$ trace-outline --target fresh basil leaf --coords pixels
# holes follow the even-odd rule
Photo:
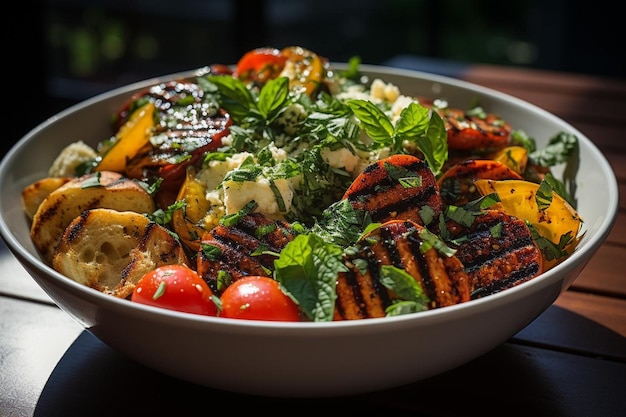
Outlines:
[[[369,101],[356,99],[346,101],[347,105],[351,108],[355,115],[360,121],[367,135],[374,141],[385,145],[389,145],[393,142],[394,128],[387,115],[379,108],[376,105]]]
[[[206,78],[207,81],[216,85],[222,97],[221,104],[230,114],[235,122],[239,123],[251,114],[251,110],[257,110],[257,106],[250,90],[246,88],[245,84],[240,80],[229,75],[211,75]]]
[[[279,111],[285,104],[287,100],[289,92],[289,79],[286,77],[278,77],[267,82],[260,91],[259,98],[257,105],[258,110],[265,120],[269,120],[275,117]]]
[[[435,175],[438,175],[448,158],[448,149],[447,134],[444,122],[437,112],[431,110],[426,131],[424,135],[405,138],[402,139],[411,141],[415,143],[423,154],[429,167]],[[411,103],[404,112],[411,112],[410,108],[416,108],[417,104]]]
[[[407,107],[403,109],[395,126],[396,133],[406,138],[410,138],[424,136],[428,129],[430,116],[430,110],[427,108],[415,102],[411,102]]]

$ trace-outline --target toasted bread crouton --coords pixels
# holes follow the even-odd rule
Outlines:
[[[115,295],[121,297],[125,297],[130,295],[134,289],[136,284],[146,273],[163,265],[183,264],[189,266],[189,260],[180,241],[173,236],[170,231],[154,222],[151,222],[146,228],[146,230],[140,241],[139,245],[132,249],[130,253],[130,261],[127,266],[123,269],[121,286]]]
[[[131,211],[139,213],[152,213],[155,209],[154,201],[148,192],[136,182],[123,176],[118,173],[105,171],[72,179],[53,191],[42,201],[34,215],[30,232],[32,241],[44,260],[50,263],[61,236],[70,222],[86,210],[96,208],[107,208],[122,211]]]
[[[80,283],[108,294],[123,298],[128,297],[141,277],[147,272],[163,264],[187,263],[187,258],[181,245],[165,228],[149,220],[146,216],[130,211],[122,212],[109,209],[84,210],[81,215],[74,219],[65,230],[52,260],[52,267],[59,272]]]
[[[46,177],[27,186],[23,189],[21,194],[22,202],[26,215],[31,221],[40,205],[51,192],[57,189],[72,179],[69,177]]]

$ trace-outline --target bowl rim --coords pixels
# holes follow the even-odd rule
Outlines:
[[[300,322],[294,323],[242,320],[202,316],[138,304],[104,294],[66,277],[53,269],[20,243],[11,232],[3,213],[0,213],[0,233],[8,248],[19,261],[43,276],[51,277],[55,283],[75,295],[111,310],[120,311],[128,310],[147,319],[156,321],[175,320],[181,325],[198,326],[227,326],[238,331],[261,331],[287,329],[292,332],[302,332],[327,331],[335,328],[337,333],[345,333],[347,329],[359,329],[363,326],[391,329],[408,321],[428,323],[448,320],[474,314],[486,309],[492,309],[519,297],[525,297],[528,292],[536,292],[559,281],[561,274],[574,269],[577,258],[587,255],[592,256],[609,234],[615,221],[619,205],[619,191],[615,174],[604,155],[588,137],[563,119],[531,103],[502,92],[470,82],[446,76],[415,70],[377,65],[361,64],[359,68],[362,72],[416,78],[467,90],[498,99],[526,108],[540,116],[562,125],[578,137],[579,142],[584,142],[586,150],[594,154],[594,158],[602,162],[603,176],[609,179],[606,211],[594,236],[585,236],[576,250],[568,259],[537,277],[520,285],[486,297],[451,306],[406,315],[358,320],[319,322]],[[141,80],[106,91],[68,107],[38,124],[15,143],[0,161],[0,186],[4,185],[4,177],[15,154],[42,131],[55,122],[81,109],[112,97],[142,89],[164,81],[200,75],[207,72],[209,66]],[[337,71],[348,67],[346,63],[332,62],[331,67]]]

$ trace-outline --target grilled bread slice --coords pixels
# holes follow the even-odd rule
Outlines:
[[[360,251],[345,260],[349,271],[339,273],[336,287],[337,295],[334,320],[340,320],[385,317],[385,310],[398,296],[383,286],[380,280],[382,265],[391,265],[405,271],[418,282],[429,301],[427,308],[431,309],[460,303],[470,300],[469,279],[460,260],[453,255],[449,256],[441,253],[433,247],[425,250],[420,232],[425,228],[414,222],[405,220],[388,221],[360,240]],[[362,266],[357,267],[357,258]],[[366,268],[362,267],[364,260]]]
[[[23,189],[21,195],[23,208],[28,218],[31,222],[34,216],[42,202],[47,198],[49,194],[71,180],[71,177],[46,177],[27,186]]]
[[[295,236],[295,232],[289,223],[277,220],[273,220],[260,213],[251,213],[242,217],[235,225],[219,225],[204,235],[197,259],[197,271],[201,277],[211,285],[213,290],[219,294],[220,290],[217,286],[218,275],[220,272],[228,274],[232,282],[246,275],[259,275],[270,276],[274,268],[275,253],[280,252]]]
[[[152,213],[155,209],[155,205],[151,195],[136,182],[117,173],[108,171],[90,174],[70,180],[50,193],[41,203],[33,217],[30,233],[33,243],[45,261],[50,263],[62,234],[71,221],[77,217],[85,210],[96,208],[107,208],[122,211],[133,211],[139,213]]]
[[[59,272],[80,283],[105,293],[124,298],[130,295],[139,279],[147,272],[159,266],[169,264],[188,264],[188,260],[180,243],[164,228],[141,214],[129,211],[122,212],[109,209],[93,209],[85,211],[71,222],[65,230],[52,260],[52,267]]]
[[[353,182],[342,198],[348,199],[356,210],[363,210],[368,212],[374,222],[384,222],[397,219],[410,220],[420,225],[427,225],[437,220],[443,206],[438,190],[435,176],[424,161],[412,155],[398,154],[381,160],[368,166]]]
[[[458,228],[458,224],[449,225],[448,230],[456,230],[452,237],[459,242],[456,255],[464,265],[470,280],[473,300],[478,298],[501,291],[527,281],[539,275],[543,270],[543,262],[541,252],[533,238],[530,229],[524,221],[518,218],[497,210],[487,210],[483,214],[476,216],[471,226]]]

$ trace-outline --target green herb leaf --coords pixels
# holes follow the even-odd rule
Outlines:
[[[207,81],[216,85],[218,90],[222,96],[222,105],[231,115],[236,122],[240,122],[250,115],[251,110],[257,110],[257,106],[250,90],[248,90],[242,81],[229,75],[211,75],[206,78]]]
[[[90,176],[90,177],[82,181],[81,188],[88,188],[101,187],[102,185],[100,181],[101,177],[101,172],[98,171]]]
[[[153,300],[157,300],[159,298],[164,295],[166,287],[166,283],[165,281],[161,281],[157,289],[153,295],[152,298]]]
[[[402,139],[415,143],[423,154],[431,170],[438,175],[448,158],[448,150],[447,133],[445,129],[445,124],[437,112],[427,109],[416,103],[411,103],[401,114],[398,124],[402,123]],[[411,128],[411,123],[416,126]],[[430,113],[430,118],[426,117]]]
[[[366,133],[374,141],[384,145],[389,145],[392,143],[394,134],[394,128],[391,122],[385,113],[373,103],[369,101],[357,99],[349,100],[345,103],[351,108],[355,115],[360,121]]]
[[[314,321],[332,321],[334,312],[336,296],[335,286],[338,273],[342,271],[347,271],[347,267],[342,262],[342,250],[339,246],[325,242],[321,237],[313,234],[303,234],[297,236],[282,249],[280,256],[274,263],[275,269],[274,276],[281,285],[299,305],[307,316]]]
[[[536,193],[535,199],[537,204],[537,208],[542,211],[548,208],[551,204],[553,195],[552,192],[552,188],[547,181],[542,181],[539,186]]]
[[[278,77],[280,78],[273,79],[267,82],[260,91],[259,98],[257,105],[259,113],[268,121],[278,114],[278,112],[284,105],[287,99],[289,92],[289,79],[286,77]]]
[[[391,290],[400,298],[407,301],[415,302],[422,306],[422,310],[426,310],[429,300],[420,284],[409,274],[404,270],[391,265],[383,265],[380,269],[380,281],[385,287]]]

